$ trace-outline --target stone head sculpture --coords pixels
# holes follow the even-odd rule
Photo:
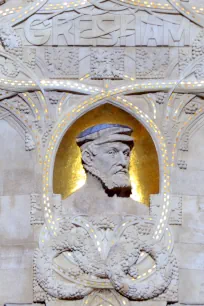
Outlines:
[[[83,131],[77,138],[77,143],[81,150],[82,156],[82,161],[84,168],[86,172],[91,174],[100,180],[105,189],[110,191],[119,189],[118,190],[122,188],[127,189],[131,188],[129,176],[129,169],[130,153],[133,146],[133,138],[131,137],[132,129],[126,126],[121,125],[117,124],[100,124]]]

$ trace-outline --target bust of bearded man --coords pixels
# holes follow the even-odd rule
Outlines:
[[[131,193],[131,186],[129,172],[130,155],[134,144],[134,139],[131,137],[132,129],[127,126],[116,124],[99,124],[80,133],[76,140],[77,143],[80,148],[82,157],[82,163],[86,173],[87,177],[85,185],[66,199],[63,202],[63,213],[70,215],[95,215],[102,214],[137,215],[146,215],[150,213],[148,207],[141,203],[135,201],[130,197]]]

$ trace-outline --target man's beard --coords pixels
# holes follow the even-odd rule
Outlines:
[[[125,173],[116,173],[110,176],[102,175],[101,175],[100,179],[106,187],[107,189],[112,190],[126,188],[131,188],[130,179],[129,180],[129,175]]]
[[[130,190],[131,192],[131,185],[128,171],[126,170],[123,171],[123,170],[116,172],[117,173],[107,175],[92,167],[85,167],[87,171],[96,177],[100,180],[105,189],[107,189],[111,191],[116,191],[116,192],[123,189]]]

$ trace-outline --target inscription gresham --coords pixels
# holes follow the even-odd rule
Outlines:
[[[177,15],[171,17],[171,21],[162,15],[157,17],[145,12],[130,13],[122,11],[111,13],[84,14],[80,11],[75,12],[71,11],[52,17],[46,17],[40,14],[36,14],[28,19],[24,26],[25,45],[29,45],[76,46],[154,46],[171,46],[176,47],[190,45],[191,22],[185,18]]]

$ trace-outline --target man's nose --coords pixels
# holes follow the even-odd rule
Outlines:
[[[127,166],[128,162],[125,156],[122,152],[120,152],[119,157],[119,158],[118,162],[123,166]]]

